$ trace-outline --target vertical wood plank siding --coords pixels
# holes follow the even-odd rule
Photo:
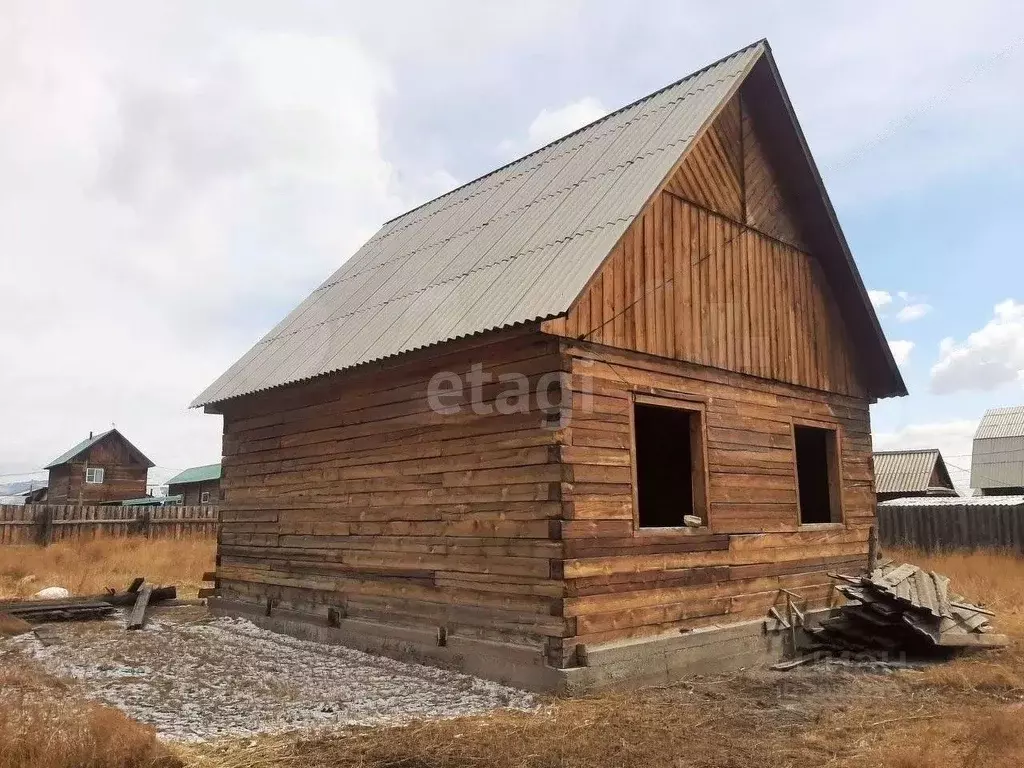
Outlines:
[[[553,429],[544,427],[536,388],[544,374],[561,375],[557,340],[536,333],[510,332],[454,343],[373,367],[250,397],[225,408],[219,575],[222,595],[232,599],[297,610],[326,620],[330,608],[347,617],[446,630],[449,636],[464,635],[545,648],[545,637],[565,635],[565,621],[561,616],[561,544],[554,539],[560,514],[560,473]],[[532,389],[529,414],[474,413],[467,396],[444,398],[462,406],[458,413],[440,414],[430,409],[426,390],[432,374],[445,370],[464,376],[475,362],[494,380],[503,373],[528,375]],[[493,406],[501,385],[483,386],[483,407]]]
[[[605,264],[600,279],[594,281],[565,320],[566,336],[824,390],[862,395],[846,334],[819,266],[808,254],[663,192],[630,230]],[[611,302],[604,299],[604,287],[623,285]]]
[[[53,504],[34,504],[21,506],[0,505],[0,544],[47,544],[69,539],[88,539],[102,537],[144,536],[148,538],[169,538],[212,537],[216,535],[218,512],[217,506],[189,506],[143,507],[60,505]]]
[[[821,268],[814,257],[798,247],[800,240],[774,173],[756,139],[756,132],[744,116],[741,153],[738,96],[697,144],[666,187],[628,231],[565,319],[563,335],[809,387],[858,396],[864,391],[857,379],[852,347]]]

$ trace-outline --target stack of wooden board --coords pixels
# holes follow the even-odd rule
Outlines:
[[[176,586],[167,586],[154,588],[144,584],[144,579],[138,576],[123,593],[111,591],[105,594],[82,597],[72,597],[64,599],[53,599],[27,600],[19,599],[0,601],[0,616],[10,616],[32,623],[100,619],[114,612],[116,606],[133,606],[132,614],[128,617],[127,628],[132,629],[142,628],[146,607],[151,603],[176,599]]]
[[[115,611],[114,605],[98,600],[84,599],[54,600],[47,600],[8,602],[0,603],[0,613],[16,617],[32,623],[74,620],[88,620],[101,618]]]
[[[838,589],[849,601],[838,614],[810,632],[823,647],[835,651],[907,653],[931,656],[945,649],[953,649],[1006,646],[1008,639],[993,632],[988,622],[993,613],[970,603],[950,591],[948,577],[908,564],[896,566],[889,564],[876,569],[868,576],[832,575],[841,582]]]

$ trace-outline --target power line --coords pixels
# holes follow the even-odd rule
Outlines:
[[[602,329],[607,325],[623,315],[638,304],[654,294],[657,290],[666,288],[674,280],[674,276],[665,279],[659,284],[655,285],[610,318],[592,329],[577,337],[578,340],[587,341],[589,336]],[[696,260],[691,262],[691,267],[698,266],[713,255],[715,255],[742,235],[749,231],[756,231],[751,228],[741,224],[735,223],[739,228],[737,233],[717,246],[711,246],[706,253]]]

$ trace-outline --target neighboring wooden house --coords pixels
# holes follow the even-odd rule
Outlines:
[[[184,505],[191,506],[219,503],[221,468],[221,464],[215,464],[193,467],[185,470],[168,481],[168,496],[182,495]]]
[[[97,435],[93,434],[44,467],[49,471],[47,502],[53,504],[88,504],[146,496],[148,470],[154,464],[133,445],[115,428]]]
[[[194,402],[224,417],[217,612],[244,612],[265,626],[387,653],[457,664],[470,672],[535,688],[594,688],[617,680],[662,681],[683,673],[749,664],[779,652],[779,634],[764,635],[764,618],[792,592],[809,617],[831,600],[830,571],[864,567],[875,509],[869,403],[907,393],[765,43],[761,41],[511,164],[392,220]]]
[[[971,472],[971,487],[984,496],[1024,494],[1024,406],[987,409],[980,422],[973,441]]]
[[[923,449],[921,450],[887,451],[877,451],[873,453],[876,490],[876,497],[879,502],[900,498],[932,496],[958,496],[954,487],[944,461],[938,449]]]

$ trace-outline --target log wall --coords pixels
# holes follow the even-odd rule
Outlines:
[[[783,599],[780,588],[800,594],[810,608],[825,606],[831,595],[827,570],[861,567],[866,563],[868,534],[874,519],[873,475],[868,404],[862,400],[584,343],[568,343],[566,350],[572,375],[573,405],[571,425],[562,432],[564,469],[565,540],[566,616],[573,618],[576,636],[565,640],[565,648],[712,624],[728,623],[765,616],[769,608]],[[695,530],[638,530],[634,522],[630,415],[633,393],[689,398],[706,409],[706,442],[709,470],[707,528]],[[794,420],[834,428],[840,435],[842,524],[799,525],[792,427]]]
[[[561,474],[554,431],[537,405],[537,391],[543,380],[560,379],[559,341],[536,333],[512,332],[490,335],[408,355],[398,361],[257,395],[224,407],[224,448],[218,578],[224,598],[327,618],[341,617],[436,629],[445,633],[532,647],[543,653],[549,638],[568,634],[561,613],[561,545],[557,540]],[[427,382],[440,370],[465,375],[476,362],[487,377],[516,372],[530,378],[529,413],[489,413],[501,386],[494,383],[481,387],[482,401],[474,412],[469,393],[445,396],[445,404],[459,404],[458,413],[440,414],[429,408]]]

